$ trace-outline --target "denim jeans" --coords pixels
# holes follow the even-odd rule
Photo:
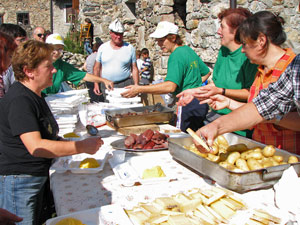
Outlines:
[[[90,41],[84,41],[84,49],[85,51],[88,55],[92,53],[93,52],[91,46]]]
[[[24,175],[12,175],[6,176],[0,175],[0,208],[3,208],[18,216],[23,218],[22,222],[18,223],[18,225],[33,225],[38,224],[38,222],[42,206],[43,196],[44,187],[48,177],[44,176],[36,177],[38,176]]]

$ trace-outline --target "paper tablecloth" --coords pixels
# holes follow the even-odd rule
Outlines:
[[[150,201],[159,196],[169,196],[180,192],[184,192],[196,187],[202,187],[216,184],[209,179],[204,179],[198,174],[193,172],[174,160],[168,151],[157,151],[159,152],[135,153],[126,152],[126,158],[144,156],[149,157],[149,160],[158,160],[164,164],[173,174],[176,174],[176,180],[159,184],[145,184],[138,186],[126,187],[121,184],[122,183],[114,174],[108,162],[106,164],[103,170],[95,174],[74,174],[70,172],[62,173],[51,173],[50,180],[55,202],[56,211],[58,216],[106,205],[114,204],[126,208],[131,208],[139,202],[145,202]],[[287,222],[289,217],[286,212],[276,210],[274,203],[274,191],[272,187],[270,189],[251,191],[242,195],[237,193],[247,204],[251,208],[269,209],[276,214],[273,215],[279,216]],[[99,133],[103,138],[104,144],[96,154],[110,154],[114,150],[109,143],[124,137],[106,126],[100,129]]]

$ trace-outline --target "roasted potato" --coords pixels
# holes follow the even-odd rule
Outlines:
[[[220,160],[220,156],[214,155],[215,154],[208,153],[207,155],[207,159],[213,162],[219,162]]]
[[[265,157],[271,157],[275,154],[276,150],[274,146],[270,145],[268,145],[263,148],[262,153]]]
[[[213,151],[210,153],[216,155],[219,153],[219,146],[215,143],[213,143],[212,147]]]
[[[233,152],[229,154],[226,161],[230,164],[234,165],[237,159],[241,157],[239,156],[242,155],[238,152]]]
[[[236,167],[234,165],[230,164],[226,161],[222,161],[224,162],[221,162],[218,164],[226,169],[230,170],[234,170]]]
[[[270,161],[271,160],[273,164],[273,166],[278,166],[279,164],[280,163],[276,161],[273,157],[269,157]]]
[[[257,160],[259,160],[263,158],[263,156],[260,150],[248,150],[248,151],[241,153],[241,158],[247,160],[251,158],[253,158]]]
[[[228,142],[223,135],[219,135],[216,140],[218,144],[219,148],[220,148],[220,147],[225,149],[226,150],[228,148],[229,144]]]
[[[244,171],[248,171],[250,170],[247,164],[246,160],[239,158],[235,161],[237,162],[235,163],[237,168],[238,168]]]
[[[275,155],[272,156],[272,157],[275,161],[279,163],[283,162],[283,156]]]
[[[264,158],[260,161],[259,162],[264,168],[269,167],[275,166],[274,165],[273,160],[270,160],[270,158]]]
[[[247,164],[250,170],[253,170],[262,169],[263,167],[257,160],[253,158],[250,158],[247,160]]]
[[[295,156],[290,156],[288,159],[288,163],[295,163],[299,162],[298,158]]]

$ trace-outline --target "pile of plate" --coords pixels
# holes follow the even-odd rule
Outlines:
[[[45,98],[58,124],[59,128],[59,135],[62,136],[67,133],[73,132],[75,130],[77,121],[78,121],[78,107],[82,102],[86,102],[89,100],[88,93],[88,89],[82,89],[78,90],[72,90],[64,92],[62,92],[52,95],[50,95]]]
[[[125,98],[121,96],[121,93],[125,92],[129,89],[121,88],[115,88],[111,91],[107,89],[105,91],[107,95],[106,98],[106,100],[110,103],[121,105],[130,105],[131,108],[134,103],[135,107],[137,104],[142,104],[141,101],[141,97],[137,96],[132,98]]]

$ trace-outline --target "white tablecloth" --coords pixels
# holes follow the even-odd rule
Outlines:
[[[173,160],[168,151],[160,151],[156,152],[140,153],[139,154],[127,152],[125,158],[145,156],[151,160],[158,160],[163,163],[166,168],[176,175],[176,179],[171,182],[166,182],[159,184],[145,184],[137,186],[126,187],[122,185],[120,180],[114,174],[108,162],[106,164],[103,170],[95,174],[76,174],[69,172],[63,173],[51,172],[50,180],[54,198],[57,215],[65,215],[74,212],[112,204],[116,204],[122,207],[130,208],[139,202],[150,201],[156,197],[161,196],[168,196],[197,187],[215,185],[213,181],[203,178],[198,174],[193,172],[177,162]],[[275,208],[274,203],[274,192],[272,188],[269,189],[249,192],[242,195],[237,194],[245,200],[248,206],[255,208]],[[107,126],[99,128],[99,133],[104,140],[104,144],[96,154],[103,154],[107,153],[111,155],[114,150],[109,143],[124,137]],[[282,212],[281,217],[288,221],[287,212]]]

